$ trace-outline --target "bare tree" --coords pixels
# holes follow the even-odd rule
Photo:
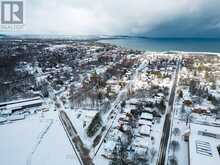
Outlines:
[[[185,110],[185,106],[186,105],[182,104],[180,112],[180,113],[182,120],[186,111]]]
[[[151,162],[152,162],[157,152],[155,148],[154,147],[150,149],[150,158]]]
[[[173,129],[173,132],[174,136],[178,136],[180,133],[180,129],[176,127],[176,128]]]
[[[171,156],[169,159],[169,165],[178,165],[178,162],[176,157],[175,156]]]
[[[179,142],[175,140],[172,140],[170,144],[170,147],[173,151],[174,154],[176,150],[179,149]]]

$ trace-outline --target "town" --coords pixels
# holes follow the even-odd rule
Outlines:
[[[94,165],[206,165],[218,165],[220,161],[220,55],[212,53],[170,52],[147,52],[119,47],[93,40],[8,39],[0,40],[0,67],[1,71],[0,83],[0,162],[4,164],[33,165],[37,164]]]

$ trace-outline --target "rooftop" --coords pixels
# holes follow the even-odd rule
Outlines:
[[[153,115],[149,113],[145,113],[145,112],[141,114],[141,119],[153,120],[151,119],[153,119]]]
[[[204,165],[208,165],[206,164],[213,165],[218,165],[220,161],[220,156],[218,152],[217,147],[220,146],[220,128],[216,127],[208,126],[205,125],[191,124],[191,132],[189,140],[190,154],[190,165],[199,165],[197,164]]]

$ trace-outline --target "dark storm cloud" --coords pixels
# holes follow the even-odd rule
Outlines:
[[[210,1],[210,3],[209,4],[208,1],[197,11],[192,13],[187,13],[187,11],[181,15],[175,16],[172,20],[162,23],[155,27],[151,30],[145,33],[149,36],[156,37],[196,37],[201,38],[206,37],[219,38],[220,36],[220,1]]]
[[[119,34],[142,35],[156,37],[220,37],[220,0],[91,0],[44,0],[26,0],[26,28],[22,33],[33,33],[42,34],[46,33],[55,34],[71,34],[75,35],[102,34]]]

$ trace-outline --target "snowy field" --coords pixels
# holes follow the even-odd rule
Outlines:
[[[78,165],[79,163],[74,153],[71,145],[61,124],[58,119],[57,112],[48,112],[43,115],[39,114],[32,116],[24,120],[18,121],[4,125],[0,125],[0,155],[1,153],[0,160],[1,164],[6,165],[40,165],[38,164],[45,165],[51,164],[56,165],[64,164],[67,165]]]
[[[88,137],[86,133],[86,130],[92,119],[97,112],[97,111],[82,110],[78,109],[80,110],[73,110],[67,111],[67,113],[76,130],[78,133],[78,134],[87,148],[91,149],[92,147],[93,140],[95,136],[91,138]],[[83,126],[85,122],[86,124],[86,125],[84,128]]]

